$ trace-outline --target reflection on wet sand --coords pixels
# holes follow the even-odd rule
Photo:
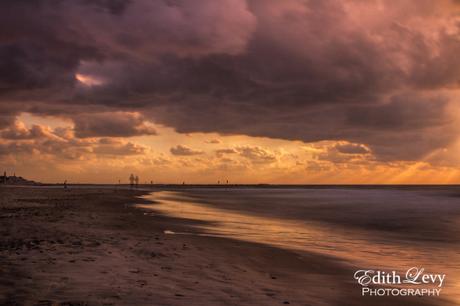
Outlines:
[[[370,205],[364,209],[355,210],[366,200],[366,193],[357,192],[353,203],[353,192],[347,191],[346,201],[353,204],[337,207],[337,202],[341,195],[335,197],[328,196],[329,202],[321,206],[302,204],[302,196],[306,200],[313,191],[305,190],[297,193],[296,199],[286,197],[285,205],[290,215],[275,216],[282,201],[282,193],[274,193],[273,199],[263,197],[263,211],[257,213],[257,202],[251,212],[251,206],[246,203],[243,209],[233,209],[238,206],[238,198],[229,201],[228,191],[212,191],[198,194],[193,192],[165,191],[152,193],[147,198],[156,202],[152,205],[138,205],[143,208],[151,209],[166,215],[187,219],[205,221],[195,226],[196,232],[203,235],[229,237],[242,240],[267,244],[300,252],[305,251],[334,256],[343,260],[358,268],[368,268],[404,271],[413,266],[424,267],[428,272],[448,274],[442,296],[459,300],[460,284],[460,272],[458,264],[460,257],[460,245],[443,239],[443,234],[432,230],[430,240],[423,237],[416,237],[417,233],[413,228],[395,235],[396,230],[379,230],[370,225],[366,227],[362,220],[378,220],[384,225],[387,218],[390,225],[397,219],[402,228],[414,225],[414,220],[418,213],[427,214],[430,210],[443,209],[448,213],[448,204],[441,201],[454,201],[453,205],[455,209],[457,198],[443,198],[435,203],[432,198],[416,200],[419,205],[416,209],[407,209],[403,203],[395,205],[394,201],[385,207]],[[338,218],[334,220],[333,210],[328,210],[324,217],[317,211],[327,209],[327,205],[336,209]],[[267,194],[258,190],[253,192],[249,197],[253,201],[261,200],[256,194]],[[398,196],[397,192],[389,190],[390,196]],[[421,224],[420,233],[426,229]],[[248,190],[242,198],[247,199]],[[454,219],[449,225],[456,224]],[[369,192],[368,199],[373,194]],[[408,195],[413,198],[418,196]]]

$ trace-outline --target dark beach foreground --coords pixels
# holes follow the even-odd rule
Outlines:
[[[167,235],[164,231],[185,232],[196,221],[149,214],[131,206],[148,201],[138,198],[148,192],[138,191],[89,188],[70,189],[18,187],[2,187],[0,191],[0,305],[281,305],[285,304],[298,305],[452,305],[441,297],[408,298],[404,297],[362,297],[352,275],[356,268],[336,258],[305,252],[299,253],[259,244],[230,239],[193,235]]]

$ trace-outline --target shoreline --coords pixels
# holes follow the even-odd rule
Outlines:
[[[166,235],[165,230],[177,232],[188,230],[196,221],[173,218],[157,214],[152,215],[132,206],[143,201],[139,196],[150,193],[146,191],[97,188],[58,189],[54,188],[15,188],[1,187],[0,191],[1,199],[0,219],[2,240],[0,247],[1,268],[0,301],[1,305],[280,305],[284,304],[301,305],[416,305],[443,305],[443,298],[364,298],[360,296],[361,289],[353,282],[351,266],[335,258],[306,252],[298,253],[260,244],[230,239],[196,235]]]

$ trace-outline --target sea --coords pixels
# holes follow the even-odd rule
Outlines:
[[[191,221],[187,231],[176,232],[166,229],[165,234],[216,236],[263,244],[300,253],[306,252],[331,256],[357,269],[371,269],[377,271],[397,271],[401,273],[415,267],[429,273],[446,275],[443,291],[458,301],[460,292],[460,186],[292,186],[232,187],[172,188],[168,190],[157,190],[144,197],[153,204],[139,204],[138,207],[153,215],[159,214]]]

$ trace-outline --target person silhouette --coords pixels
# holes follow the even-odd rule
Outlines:
[[[135,179],[133,174],[131,174],[129,178],[130,183],[130,187],[133,188]]]

